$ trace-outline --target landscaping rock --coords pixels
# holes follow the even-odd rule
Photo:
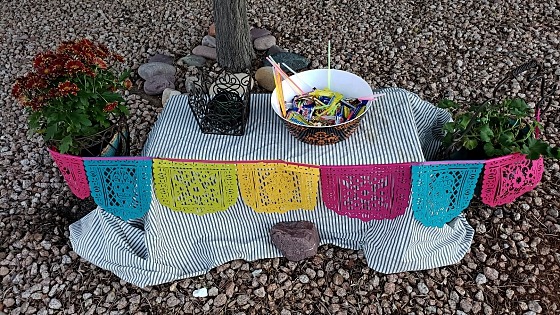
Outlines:
[[[203,298],[208,296],[208,292],[207,288],[202,288],[193,291],[193,297],[198,297]]]
[[[175,64],[174,63],[174,58],[171,56],[160,54],[156,54],[150,58],[148,62],[149,63],[159,62],[164,63],[171,65]]]
[[[294,221],[292,222],[279,222],[272,227],[270,233],[272,241],[274,244],[288,260],[295,261],[299,261],[316,255],[319,242],[319,235],[316,227],[314,223],[307,221]]]
[[[194,87],[194,83],[198,81],[198,78],[194,76],[187,76],[185,79],[185,89],[187,94],[193,93],[192,92]]]
[[[181,58],[178,62],[179,65],[188,66],[201,67],[205,65],[207,60],[203,57],[198,55],[188,55],[186,56]]]
[[[226,294],[222,294],[224,293],[220,294],[214,299],[214,306],[219,307],[225,305],[227,302],[227,298]]]
[[[273,46],[276,45],[276,39],[275,37],[271,35],[266,35],[268,36],[261,37],[254,40],[254,49],[262,51],[267,50]]]
[[[49,308],[57,310],[61,308],[62,308],[62,303],[57,299],[54,298],[50,300],[48,304]]]
[[[164,90],[168,88],[175,89],[174,78],[164,75],[158,75],[148,78],[144,84],[144,92],[149,95],[157,95],[162,94]]]
[[[287,52],[286,50],[276,45],[274,45],[268,49],[267,54],[268,55],[273,55],[282,52]]]
[[[216,38],[212,36],[208,35],[207,35],[203,37],[202,41],[202,45],[205,46],[213,48],[216,48]]]
[[[212,23],[209,27],[208,31],[208,35],[215,37],[216,35],[215,23]]]
[[[181,92],[178,91],[170,88],[166,88],[163,92],[162,97],[162,105],[165,106],[170,97],[176,95],[181,95]]]
[[[208,59],[216,60],[217,58],[217,53],[216,48],[214,48],[200,45],[195,47],[191,52],[195,55],[201,56]]]
[[[299,71],[300,70],[308,67],[310,63],[309,59],[297,54],[288,52],[282,52],[272,55],[272,57],[276,62],[280,64],[284,63],[288,65],[292,69],[295,71]],[[263,66],[271,66],[270,62],[265,59],[263,62]],[[285,72],[289,71],[282,65],[282,68]]]
[[[152,62],[141,65],[138,69],[138,74],[142,79],[147,80],[155,76],[160,76],[173,77],[176,72],[176,68],[169,64],[161,62]]]
[[[262,67],[257,70],[255,74],[255,79],[259,85],[268,91],[273,91],[275,88],[275,84],[273,71],[273,67],[267,66],[269,67]]]
[[[272,33],[268,30],[261,28],[252,28],[250,31],[250,36],[252,41],[256,40],[255,39],[263,37],[271,34]]]

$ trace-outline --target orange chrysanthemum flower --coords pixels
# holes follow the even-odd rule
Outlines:
[[[21,88],[21,84],[18,79],[14,85],[13,86],[11,92],[13,96],[17,98],[21,96],[22,92]]]
[[[84,72],[85,72],[86,68],[84,64],[81,61],[77,60],[68,60],[65,64],[64,68],[71,74],[75,73]]]
[[[69,81],[65,81],[58,84],[58,93],[56,93],[60,96],[65,96],[71,94],[75,96],[79,90],[78,86],[76,84]]]
[[[127,80],[124,80],[123,84],[126,89],[129,90],[132,88],[132,84],[133,85],[131,80],[129,79],[125,79]]]
[[[94,64],[101,69],[107,69],[107,63],[102,59],[98,57],[95,57],[93,61]]]
[[[115,102],[107,103],[103,109],[104,112],[109,112],[114,110],[118,104],[118,102],[117,101],[113,101]]]

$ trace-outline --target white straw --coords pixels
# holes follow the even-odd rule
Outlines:
[[[286,64],[284,63],[282,63],[283,66],[291,72],[294,76],[298,74],[297,72],[296,72]],[[302,82],[310,88],[310,90],[313,90],[314,88],[315,87],[311,85],[302,79],[298,76],[298,80]]]
[[[329,39],[328,44],[328,88],[330,91],[331,81],[331,73],[330,68],[331,70],[331,43]]]

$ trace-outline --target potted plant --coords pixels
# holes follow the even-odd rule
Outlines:
[[[24,76],[17,78],[11,92],[23,106],[28,114],[30,132],[41,134],[48,147],[54,147],[58,152],[76,155],[93,155],[100,154],[105,145],[124,140],[119,138],[120,133],[114,134],[120,128],[113,128],[128,112],[121,91],[129,88],[133,85],[128,78],[129,72],[119,73],[113,68],[116,62],[124,62],[123,57],[110,51],[103,45],[95,43],[87,39],[61,43],[55,50],[38,53],[33,60],[33,69]],[[99,141],[98,137],[106,138]]]
[[[535,119],[534,110],[529,107],[524,99],[518,98],[499,100],[488,100],[481,104],[474,105],[465,111],[462,111],[455,115],[454,120],[445,124],[443,128],[445,135],[442,140],[443,146],[452,159],[467,160],[471,159],[478,160],[508,155],[514,153],[522,153],[530,159],[537,159],[541,156],[558,159],[560,158],[559,148],[552,146],[536,136],[538,129],[542,129],[542,125]],[[442,108],[460,108],[459,104],[450,100],[443,100],[437,105]]]
[[[540,138],[540,132],[543,128],[540,119],[540,115],[547,110],[557,89],[557,84],[547,86],[545,78],[541,71],[542,67],[537,62],[533,60],[509,72],[507,76],[497,84],[493,92],[493,97],[481,103],[472,105],[466,108],[451,100],[445,99],[438,103],[438,107],[457,110],[453,121],[447,123],[443,126],[444,136],[442,140],[443,157],[458,160],[479,160],[509,155],[515,153],[526,155],[528,159],[535,160],[542,156],[556,159],[560,159],[560,150]],[[539,98],[535,105],[535,109],[531,108],[523,98],[515,97],[498,97],[498,92],[506,87],[506,82],[515,78],[526,72],[532,71],[533,75],[528,76],[528,89],[536,85],[540,89]]]

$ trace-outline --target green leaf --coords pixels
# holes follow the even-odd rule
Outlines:
[[[462,130],[465,130],[471,120],[471,115],[467,113],[460,117],[458,123]]]
[[[88,106],[89,104],[89,99],[86,97],[79,97],[79,99],[80,103],[84,106]]]
[[[87,115],[83,115],[77,115],[77,119],[80,124],[86,126],[92,126],[92,122],[88,119]]]
[[[547,156],[556,159],[560,159],[560,148],[558,147],[549,147],[547,150]]]
[[[445,133],[454,133],[455,131],[455,123],[453,122],[446,122],[443,127],[443,131],[445,131]]]
[[[515,136],[512,132],[508,131],[508,132],[501,133],[498,139],[499,143],[503,146],[508,146],[515,141]]]
[[[129,115],[129,113],[130,113],[128,108],[127,107],[123,105],[119,105],[118,107],[121,113],[123,113],[125,115]]]
[[[460,106],[460,105],[453,101],[448,99],[444,99],[440,101],[437,106],[444,109],[451,108],[459,108]]]
[[[109,103],[114,101],[123,102],[124,102],[124,100],[120,94],[116,93],[108,92],[104,92],[106,93],[102,93],[101,95],[105,101]]]
[[[131,72],[131,69],[128,69],[119,76],[118,81],[122,82],[123,81],[127,78],[128,78]]]
[[[49,125],[46,129],[46,132],[44,137],[45,141],[47,141],[53,139],[53,138],[56,133],[58,129],[58,125],[57,123]]]
[[[467,150],[471,150],[475,149],[478,145],[478,141],[475,139],[470,139],[468,138],[464,140],[463,145]]]
[[[484,124],[480,129],[480,136],[482,141],[486,142],[490,142],[492,141],[492,137],[494,137],[494,133],[493,132],[490,128],[488,124]]]
[[[488,142],[486,143],[485,143],[483,148],[486,155],[490,157],[495,155],[495,149],[492,143]]]
[[[549,149],[549,145],[541,140],[540,140],[532,138],[528,140],[528,145],[529,151],[528,158],[532,159],[536,159],[540,157],[540,155],[545,155],[548,153]]]
[[[72,140],[71,136],[65,136],[62,140],[60,145],[59,150],[60,153],[64,153],[68,152],[69,149],[72,144]]]

